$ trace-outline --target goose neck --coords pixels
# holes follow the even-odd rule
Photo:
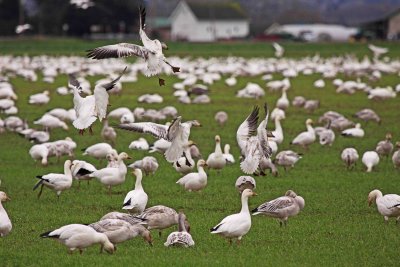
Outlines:
[[[249,213],[248,202],[248,196],[242,196],[241,199],[242,204],[241,213],[245,213],[247,214]]]
[[[219,155],[222,154],[222,151],[220,142],[216,142],[215,149],[215,153]]]
[[[142,182],[141,184],[142,180],[142,174],[141,176],[140,174],[136,176],[135,189],[135,190],[140,189],[142,189]]]

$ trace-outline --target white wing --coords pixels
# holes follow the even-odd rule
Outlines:
[[[116,58],[127,57],[135,55],[135,56],[140,57],[146,60],[151,52],[151,51],[144,47],[138,45],[126,43],[119,43],[117,44],[104,46],[92,49],[87,51],[88,52],[87,57],[95,59]]]
[[[248,139],[255,133],[257,128],[258,116],[259,109],[256,105],[251,113],[246,119],[239,127],[237,131],[237,141],[242,153],[242,154],[246,154],[244,152],[246,149]]]
[[[94,90],[95,103],[95,107],[96,113],[100,121],[102,121],[102,119],[106,118],[107,108],[108,104],[109,96],[105,88],[101,85],[97,85]]]

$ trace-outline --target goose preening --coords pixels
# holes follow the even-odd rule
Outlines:
[[[174,162],[173,166],[175,169],[177,171],[182,174],[186,174],[192,171],[195,165],[195,162],[191,154],[191,147],[195,145],[195,144],[193,141],[189,140],[188,144],[185,145],[185,150],[184,148],[183,156],[178,159],[178,161]]]
[[[293,151],[289,150],[285,150],[278,153],[275,158],[274,163],[275,163],[280,166],[283,166],[285,170],[286,171],[288,167],[292,169],[297,162],[297,161],[302,158],[301,155]]]
[[[178,224],[179,222],[179,216],[177,212],[173,209],[169,207],[161,205],[157,205],[146,209],[139,215],[137,217],[141,219],[145,220],[149,230],[155,229],[159,229],[159,235],[161,238],[161,232],[162,230]],[[184,220],[184,225],[187,232],[190,232],[190,225],[186,218]]]
[[[329,120],[327,128],[321,127],[320,131],[315,131],[319,137],[319,141],[322,146],[327,145],[332,146],[333,143],[335,139],[335,135],[334,131],[330,128],[331,124],[331,120],[330,122]]]
[[[195,244],[192,237],[185,227],[186,215],[182,212],[180,212],[178,216],[178,231],[170,233],[168,237],[167,236],[167,241],[163,245],[167,247],[172,246],[176,246],[191,247],[195,245]]]
[[[46,145],[47,144],[38,144],[33,146],[32,146],[29,151],[30,156],[35,160],[35,161],[40,160],[42,166],[46,166],[48,163],[49,150]]]
[[[343,136],[347,137],[351,137],[362,138],[363,137],[365,133],[363,129],[361,128],[361,124],[359,123],[357,123],[354,128],[347,129],[342,131],[341,134]]]
[[[249,174],[253,174],[257,169],[259,165],[260,160],[264,157],[268,158],[272,155],[272,151],[268,144],[268,137],[272,137],[273,135],[267,131],[268,117],[269,113],[268,109],[267,104],[264,104],[265,118],[260,124],[257,129],[259,107],[256,105],[251,113],[239,127],[237,131],[237,141],[241,151],[242,156],[244,156],[244,160],[240,164],[241,169],[244,173]],[[257,136],[253,136],[254,133],[257,133]]]
[[[142,183],[142,173],[141,169],[134,169],[132,173],[136,177],[135,188],[129,192],[128,193],[125,198],[123,202],[123,207],[121,208],[127,210],[131,213],[134,214],[138,214],[142,213],[145,209],[146,205],[147,205],[148,197],[147,193],[143,190]]]
[[[34,190],[41,186],[40,191],[38,195],[38,198],[40,198],[44,186],[48,187],[56,192],[58,199],[62,192],[72,187],[72,178],[71,167],[73,166],[71,161],[70,160],[66,160],[64,164],[64,172],[63,174],[55,173],[50,173],[45,175],[37,176],[35,177],[39,179],[39,180],[36,184],[33,189]]]
[[[102,233],[99,233],[91,227],[86,225],[78,224],[69,224],[71,225],[66,225],[58,229],[41,234],[40,237],[45,238],[52,238],[56,239],[61,243],[68,247],[68,252],[71,253],[77,248],[82,255],[84,249],[90,246],[97,244],[101,244],[101,252],[104,250],[112,254],[114,251],[114,245],[111,243],[106,235]]]
[[[379,164],[380,159],[378,153],[374,151],[368,151],[364,153],[362,159],[362,163],[366,166],[367,170],[365,171],[370,172],[371,172],[373,168],[374,167]]]
[[[303,147],[303,148],[307,150],[309,145],[315,142],[316,136],[315,132],[312,126],[313,122],[311,119],[307,119],[306,121],[306,125],[307,131],[303,132],[296,136],[290,144],[299,145]]]
[[[81,150],[84,151],[82,155],[88,155],[100,160],[106,158],[107,155],[111,153],[112,153],[113,148],[109,144],[105,143],[98,143],[86,148]]]
[[[374,201],[375,202],[379,213],[384,216],[384,219],[386,223],[388,223],[389,217],[396,217],[396,224],[399,223],[400,219],[400,196],[396,194],[391,194],[383,195],[381,191],[376,189],[372,191],[371,191],[368,196],[368,203],[370,207]]]
[[[137,168],[142,170],[145,174],[146,175],[152,174],[153,175],[157,170],[159,166],[158,162],[156,158],[151,156],[147,156],[140,160],[138,160],[128,166],[130,168],[136,169]]]
[[[248,205],[248,198],[258,195],[250,189],[246,189],[242,192],[241,197],[242,207],[240,212],[236,214],[230,215],[226,217],[218,224],[214,227],[209,230],[213,234],[218,234],[228,239],[231,244],[233,239],[237,239],[237,243],[240,244],[240,240],[241,240],[243,236],[247,234],[251,227],[251,218]]]
[[[3,237],[9,234],[12,229],[12,224],[7,213],[2,204],[2,202],[8,201],[11,200],[4,191],[0,191],[0,237]]]
[[[194,172],[186,174],[186,175],[179,179],[176,183],[180,185],[184,186],[185,190],[188,190],[189,192],[194,191],[199,191],[203,189],[207,186],[207,174],[204,170],[204,167],[207,166],[206,162],[202,159],[200,159],[197,163],[197,171],[199,172]]]
[[[134,238],[140,236],[147,242],[152,246],[152,239],[150,231],[146,227],[141,224],[132,224],[124,220],[118,219],[104,219],[94,223],[90,224],[89,223],[89,227],[93,228],[96,232],[103,233],[107,236],[111,243],[113,243],[116,250],[116,244],[121,243]]]
[[[225,167],[226,163],[226,160],[222,151],[221,146],[221,139],[219,135],[216,135],[215,138],[215,142],[216,144],[214,152],[209,155],[206,162],[207,166],[211,169],[214,169],[219,170]]]
[[[88,175],[97,170],[93,165],[85,161],[78,160],[74,160],[72,163],[71,171],[72,173],[72,177],[77,180],[78,180],[79,186],[80,188],[80,183],[82,180],[86,180],[89,182],[93,178]]]
[[[381,123],[381,119],[376,113],[376,112],[371,109],[363,109],[354,114],[354,117],[356,117],[366,122],[371,121],[369,120],[377,122],[379,124]]]
[[[129,43],[121,43],[99,47],[88,51],[87,57],[95,59],[116,58],[135,56],[139,57],[145,60],[146,64],[146,68],[143,73],[147,76],[159,75],[163,70],[163,64],[165,63],[170,66],[173,72],[179,72],[181,68],[172,66],[166,59],[163,53],[163,49],[167,49],[166,43],[161,43],[158,39],[150,40],[144,31],[145,27],[145,20],[146,12],[144,8],[140,8],[140,26],[139,33],[143,46],[141,46]],[[165,85],[165,81],[159,77],[159,86]]]
[[[168,126],[160,124],[149,122],[142,122],[136,123],[122,124],[118,125],[118,128],[131,131],[150,134],[159,139],[164,139],[171,142],[171,146],[164,153],[165,157],[168,162],[173,163],[177,161],[182,155],[185,145],[189,142],[190,131],[192,126],[201,126],[201,124],[196,120],[181,122],[182,118],[183,117],[179,116]]]
[[[356,165],[357,160],[358,162],[359,156],[357,150],[354,148],[346,148],[342,151],[341,156],[342,161],[346,164],[347,169],[349,169]]]
[[[288,218],[295,216],[304,208],[305,202],[303,198],[299,196],[292,190],[288,190],[285,194],[285,196],[280,197],[262,204],[258,207],[253,210],[252,211],[254,215],[260,214],[278,219],[280,223],[280,226],[287,225]]]
[[[225,144],[224,149],[224,151],[223,156],[226,162],[226,164],[234,164],[235,162],[234,156],[230,153],[230,146],[229,144]]]
[[[393,153],[392,160],[393,163],[395,168],[399,168],[400,166],[400,142],[396,142],[396,146],[397,150]]]
[[[236,181],[235,184],[236,189],[238,190],[240,194],[246,189],[250,189],[252,190],[256,188],[256,182],[254,178],[250,176],[239,176]]]
[[[386,136],[385,140],[379,141],[377,145],[375,150],[381,158],[383,156],[389,157],[389,156],[392,152],[394,147],[392,142],[391,141],[392,137],[391,133],[387,133]]]

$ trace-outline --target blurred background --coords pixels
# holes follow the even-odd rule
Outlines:
[[[20,0],[0,0],[0,38],[5,39],[19,36],[30,37],[55,37],[59,36],[84,38],[94,40],[105,39],[136,39],[138,32],[138,5],[144,5],[147,9],[147,31],[150,36],[167,41],[205,42],[244,40],[312,42],[363,42],[373,40],[398,40],[400,36],[400,0],[278,0],[216,0],[210,1],[178,0]]]

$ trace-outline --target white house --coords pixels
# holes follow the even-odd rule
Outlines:
[[[186,40],[192,42],[211,42],[222,39],[226,39],[245,38],[249,33],[249,20],[240,6],[236,4],[213,4],[193,3],[184,1],[180,1],[170,17],[171,25],[171,40]]]

